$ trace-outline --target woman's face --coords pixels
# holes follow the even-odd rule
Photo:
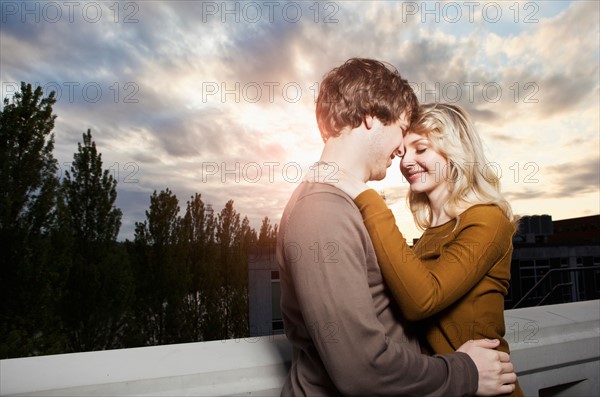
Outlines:
[[[409,183],[412,191],[416,193],[426,193],[430,200],[442,200],[446,198],[448,194],[448,180],[447,175],[449,166],[447,159],[432,147],[431,143],[425,135],[409,132],[404,138],[404,146],[405,152],[400,163],[400,169],[403,175]]]

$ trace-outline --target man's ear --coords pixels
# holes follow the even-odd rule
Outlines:
[[[364,123],[366,127],[368,130],[372,129],[373,125],[374,119],[372,116],[368,115],[364,117]]]

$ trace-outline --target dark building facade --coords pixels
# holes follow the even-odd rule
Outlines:
[[[275,243],[259,247],[253,247],[250,251],[248,259],[248,295],[249,317],[249,330],[250,336],[263,336],[279,334],[283,333],[283,324],[280,307],[280,290],[279,267],[275,257]]]
[[[511,286],[505,301],[505,309],[600,299],[600,215],[553,221],[550,215],[523,216],[519,229],[513,240],[514,248],[511,267]],[[279,268],[275,258],[275,244],[266,246],[255,247],[250,251],[248,261],[248,292],[250,336],[263,336],[283,333],[283,325],[279,303],[280,299]]]
[[[600,299],[600,215],[590,216],[553,221],[549,215],[526,216],[521,219],[519,229],[513,240],[514,249],[512,258],[511,275],[512,279],[509,294],[504,301],[506,309],[597,299]]]

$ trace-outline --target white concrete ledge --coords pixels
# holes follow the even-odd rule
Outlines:
[[[278,393],[286,375],[291,356],[291,349],[284,335],[265,337],[160,346],[12,359],[0,360],[0,395],[73,396],[207,396],[245,394],[249,390],[273,390]]]
[[[539,396],[539,390],[550,389],[542,395],[561,396],[600,396],[600,300],[510,310],[505,313],[506,336],[511,348],[511,359],[519,376],[519,381],[527,396]]]
[[[283,335],[278,336],[174,345],[1,360],[0,365],[0,395],[73,396],[159,396],[278,395],[287,372],[291,356],[291,348]],[[520,309],[506,312],[507,339],[511,345],[513,361],[526,394],[538,396],[540,389],[547,389],[550,395],[600,395],[600,300]]]

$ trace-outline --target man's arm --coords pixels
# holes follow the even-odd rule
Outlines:
[[[284,241],[284,250],[289,251],[286,265],[291,276],[304,320],[317,350],[337,388],[345,395],[465,395],[475,393],[478,379],[474,362],[462,353],[432,357],[425,356],[403,344],[389,339],[376,315],[368,283],[367,266],[367,251],[370,241],[356,208],[348,198],[340,194],[325,192],[300,199],[287,222]]]

